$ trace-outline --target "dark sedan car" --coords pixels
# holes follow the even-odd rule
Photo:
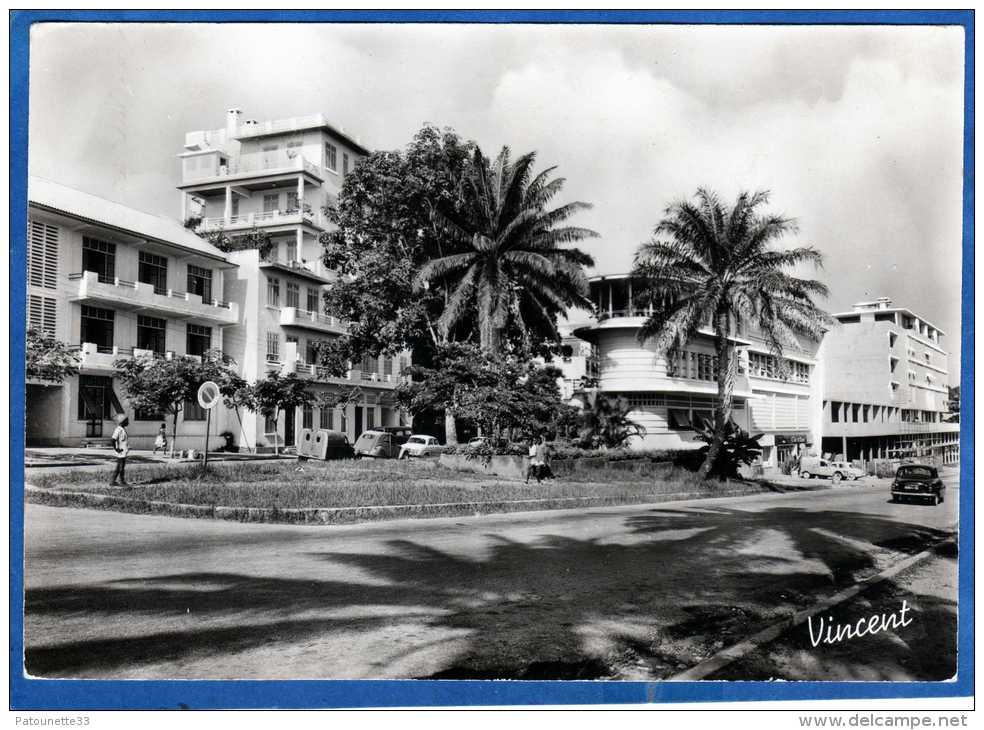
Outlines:
[[[931,465],[907,464],[899,467],[892,485],[892,501],[899,502],[914,500],[927,501],[936,506],[944,501],[945,486],[939,476],[937,468]]]

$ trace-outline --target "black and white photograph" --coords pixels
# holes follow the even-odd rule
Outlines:
[[[964,234],[965,29],[960,25],[44,22],[30,28],[25,262],[25,321],[10,327],[26,341],[23,516],[23,670],[26,678],[126,680],[457,680],[955,682],[958,678],[958,528],[961,503],[961,298]]]

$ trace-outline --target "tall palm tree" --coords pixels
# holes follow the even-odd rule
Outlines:
[[[770,198],[768,192],[741,193],[730,208],[711,191],[699,188],[694,199],[676,202],[667,208],[650,241],[637,249],[635,275],[643,283],[641,298],[654,309],[638,334],[640,342],[655,340],[657,352],[671,362],[700,329],[710,323],[714,333],[717,358],[717,401],[714,413],[714,437],[698,475],[705,479],[715,463],[721,450],[732,409],[732,396],[737,360],[729,335],[740,320],[758,328],[782,368],[784,348],[796,345],[798,336],[818,341],[831,318],[814,303],[814,297],[827,297],[827,287],[819,281],[797,277],[788,270],[806,264],[822,267],[822,256],[814,247],[778,248],[773,244],[797,230],[793,219],[760,211]]]
[[[508,146],[492,162],[476,147],[463,179],[464,205],[457,210],[445,207],[438,211],[457,249],[426,263],[415,278],[418,286],[441,282],[451,291],[438,325],[445,333],[476,309],[481,347],[488,351],[498,351],[507,324],[548,339],[557,339],[556,317],[572,306],[590,306],[587,281],[582,267],[593,265],[593,258],[576,248],[567,245],[599,234],[585,228],[560,225],[577,212],[591,206],[578,201],[550,209],[547,204],[562,189],[564,178],[550,179],[555,166],[533,175],[536,154],[531,152],[511,162]]]

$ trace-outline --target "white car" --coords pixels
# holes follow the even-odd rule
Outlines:
[[[853,466],[847,462],[839,461],[837,462],[832,462],[834,468],[840,470],[844,479],[857,480],[867,475],[865,472]]]
[[[411,435],[407,441],[401,446],[398,458],[403,459],[411,457],[422,457],[439,454],[443,448],[439,442],[435,437],[427,435]]]

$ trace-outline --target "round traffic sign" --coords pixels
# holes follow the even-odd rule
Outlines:
[[[206,381],[198,388],[197,398],[199,405],[204,409],[208,410],[212,408],[219,402],[220,396],[220,390],[218,385],[212,381]]]

